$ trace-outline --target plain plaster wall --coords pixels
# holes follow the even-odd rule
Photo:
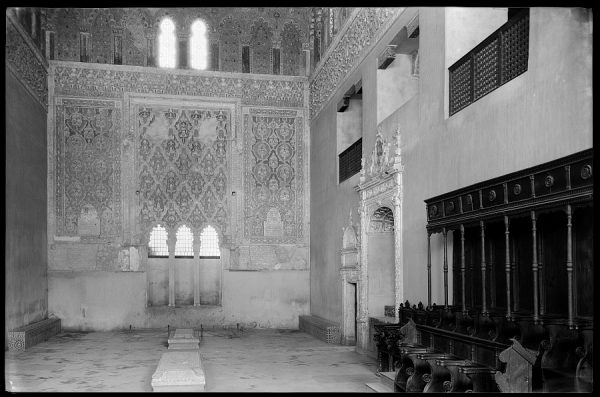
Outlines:
[[[394,258],[394,236],[393,232],[374,232],[368,234],[368,251],[367,255],[368,259],[368,308],[370,316],[380,317],[384,317],[384,307],[388,305],[395,305],[394,284],[395,279]]]
[[[407,54],[396,54],[394,61],[385,69],[377,69],[377,96],[378,100],[377,113],[377,119],[378,123],[383,120],[417,94],[419,85],[419,77],[412,75],[412,62],[411,55]]]
[[[135,328],[188,327],[235,325],[239,323],[247,327],[298,329],[298,316],[308,313],[308,294],[307,290],[309,275],[307,270],[279,270],[275,271],[223,271],[223,302],[221,306],[213,305],[169,307],[165,306],[146,306],[146,272],[66,271],[49,271],[49,305],[54,314],[62,319],[63,328],[74,330],[98,330],[127,329],[130,325]]]
[[[46,318],[48,305],[47,264],[47,243],[46,188],[47,160],[46,137],[46,111],[39,102],[35,100],[18,79],[6,67],[5,72],[5,125],[6,149],[5,212],[6,216],[5,237],[5,349],[7,345],[7,331]]]
[[[592,147],[592,39],[591,16],[583,9],[557,8],[531,8],[530,15],[529,66],[526,72],[448,118],[444,106],[447,74],[445,48],[445,8],[419,8],[420,37],[420,62],[419,93],[381,123],[385,136],[389,139],[397,127],[401,128],[404,190],[403,201],[404,283],[402,300],[427,303],[427,244],[425,199],[482,181],[552,160]],[[349,75],[328,104],[311,123],[311,189],[311,313],[333,321],[340,321],[342,308],[337,270],[341,245],[341,229],[347,224],[348,210],[358,208],[358,195],[346,185],[336,185],[331,174],[335,154],[327,145],[327,139],[332,140],[333,106],[350,81],[355,81],[359,73],[363,80],[363,156],[373,150],[377,106],[374,55],[407,23],[403,13],[354,72]],[[441,262],[443,256],[441,235],[432,236],[433,285],[437,287],[433,294],[433,302],[443,302]],[[449,238],[448,260],[451,267],[451,247]],[[357,178],[343,183],[357,184]]]

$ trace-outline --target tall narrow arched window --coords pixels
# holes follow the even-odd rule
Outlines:
[[[220,252],[219,248],[218,235],[216,231],[211,225],[205,227],[200,236],[200,252],[199,254],[200,258],[220,258]]]
[[[176,68],[176,43],[175,26],[171,19],[165,17],[160,24],[160,31],[158,39],[159,49],[159,66],[167,68]]]
[[[208,65],[207,58],[208,60],[208,46],[206,34],[207,29],[205,23],[198,19],[191,26],[191,36],[189,41],[190,45],[190,67],[194,69],[205,70]]]
[[[152,229],[150,236],[148,247],[149,248],[148,253],[148,257],[168,257],[169,255],[168,247],[167,242],[167,233],[166,229],[159,224]]]
[[[190,228],[184,225],[183,225],[178,228],[176,235],[175,257],[193,257],[193,235]]]

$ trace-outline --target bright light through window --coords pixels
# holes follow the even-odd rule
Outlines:
[[[159,224],[153,228],[150,235],[149,244],[149,251],[148,253],[150,257],[168,257],[169,255],[167,243],[167,233],[166,229]]]
[[[206,226],[204,230],[201,232],[200,239],[200,250],[199,257],[220,257],[220,253],[218,239],[218,235],[215,229],[210,226]]]
[[[160,25],[159,44],[159,66],[166,68],[176,68],[176,47],[175,24],[168,18],[164,18]]]
[[[203,21],[197,20],[191,25],[190,50],[190,67],[194,69],[203,70],[207,68],[207,62],[208,52],[207,48],[206,27]]]
[[[176,236],[175,257],[193,257],[193,235],[190,228],[184,225],[182,225],[177,231]]]

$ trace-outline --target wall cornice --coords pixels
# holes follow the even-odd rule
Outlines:
[[[269,76],[252,74],[170,69],[161,69],[152,67],[127,66],[58,61],[50,61],[50,75],[53,82],[55,95],[89,97],[121,98],[125,92],[233,98],[240,98],[243,105],[270,106],[304,108],[306,88],[308,81],[306,77],[288,76]]]
[[[374,8],[366,7],[355,10],[351,16],[351,21],[344,27],[344,31],[339,34],[325,54],[322,60],[309,80],[310,89],[310,118],[314,119],[328,102],[344,81],[356,68],[368,54],[402,12],[405,8]]]
[[[5,52],[6,60],[6,67],[21,81],[36,100],[47,110],[48,87],[47,84],[48,64],[38,48],[35,45],[32,40],[10,13],[7,13],[6,24],[6,48]]]

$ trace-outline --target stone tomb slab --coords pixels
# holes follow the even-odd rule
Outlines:
[[[199,339],[194,336],[193,329],[177,329],[172,337],[169,337],[168,342],[168,350],[199,350]]]
[[[152,376],[151,384],[154,392],[203,392],[205,389],[205,375],[201,363],[200,355],[198,350],[182,350],[180,351],[168,351],[163,353],[156,370]]]

